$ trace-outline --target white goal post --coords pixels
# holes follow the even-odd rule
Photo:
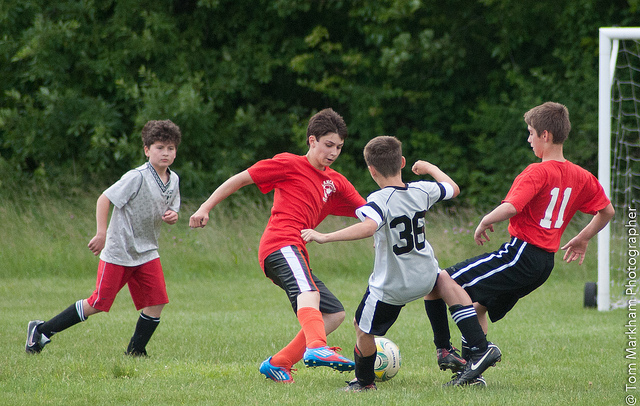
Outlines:
[[[612,89],[620,40],[640,40],[640,27],[626,27],[620,28],[599,28],[599,103],[598,114],[599,118],[598,129],[598,177],[607,196],[611,197],[611,173],[612,169],[611,158],[612,118]],[[612,308],[610,292],[611,282],[610,274],[611,230],[609,224],[598,235],[598,271],[597,294],[597,307],[599,311],[607,311]]]

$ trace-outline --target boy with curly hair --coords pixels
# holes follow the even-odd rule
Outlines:
[[[182,136],[179,127],[169,120],[153,120],[146,123],[142,131],[143,150],[148,159],[145,164],[124,174],[121,179],[104,191],[98,199],[96,211],[97,232],[87,245],[93,254],[100,257],[95,290],[89,298],[79,300],[48,321],[36,320],[29,322],[25,349],[27,353],[38,353],[50,342],[53,335],[87,319],[90,315],[109,311],[118,293],[127,283],[136,309],[141,310],[135,330],[126,350],[126,355],[147,356],[146,346],[160,321],[160,314],[168,299],[164,277],[158,251],[158,239],[162,222],[172,225],[177,222],[180,203],[179,176],[168,168],[174,161]],[[113,203],[114,209],[109,222],[109,210]]]

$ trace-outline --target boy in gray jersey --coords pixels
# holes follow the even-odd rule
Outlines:
[[[349,391],[358,391],[376,389],[374,367],[377,351],[374,337],[384,335],[396,320],[403,306],[407,303],[421,298],[430,293],[443,299],[449,306],[452,317],[465,337],[472,342],[474,356],[452,385],[470,385],[484,370],[501,360],[501,353],[497,346],[488,343],[479,323],[470,298],[464,290],[452,280],[446,272],[440,272],[437,260],[425,234],[425,213],[432,205],[444,199],[451,199],[459,194],[459,188],[453,180],[436,166],[424,161],[417,161],[411,170],[418,175],[431,175],[437,182],[419,181],[405,184],[402,180],[401,171],[405,164],[400,141],[394,137],[382,136],[373,139],[365,146],[364,155],[371,175],[381,189],[370,194],[365,205],[355,211],[362,222],[332,233],[324,234],[308,229],[302,231],[302,236],[305,241],[327,242],[353,240],[374,236],[375,256],[374,268],[369,280],[368,288],[356,312],[354,321],[357,339],[355,350],[355,377],[345,389]]]
[[[177,222],[180,203],[179,178],[169,167],[175,159],[178,146],[181,140],[180,128],[169,120],[147,122],[142,131],[142,138],[145,155],[149,159],[145,164],[124,174],[121,179],[104,191],[98,200],[96,210],[97,232],[88,244],[89,250],[100,257],[95,291],[89,298],[79,300],[48,321],[36,320],[29,322],[27,340],[25,348],[27,353],[39,353],[55,334],[85,320],[90,315],[109,311],[118,292],[127,284],[136,308],[142,311],[125,354],[136,356],[147,355],[145,347],[159,323],[161,311],[168,300],[163,272],[158,253],[158,238],[162,222],[172,225]],[[112,203],[115,206],[107,229],[109,210]]]

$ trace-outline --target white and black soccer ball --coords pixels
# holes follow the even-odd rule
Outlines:
[[[397,374],[401,365],[401,355],[398,346],[389,339],[382,337],[376,337],[375,339],[377,351],[374,369],[375,369],[375,381],[380,382],[389,380]]]

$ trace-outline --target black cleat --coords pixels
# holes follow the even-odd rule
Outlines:
[[[461,357],[456,348],[451,345],[449,349],[439,348],[437,350],[437,361],[439,366],[441,370],[446,371],[444,370],[449,369],[453,372],[459,372],[464,370],[467,363],[467,361]]]
[[[486,380],[481,376],[483,375],[479,375],[479,376],[468,382],[466,385],[467,386],[479,388],[486,388],[487,386]],[[445,387],[454,386],[461,374],[461,372],[458,372],[453,375],[451,380],[443,385],[443,387]]]
[[[37,327],[42,324],[44,324],[44,321],[40,320],[29,321],[28,325],[27,338],[25,348],[25,352],[35,354],[40,353],[46,344],[50,342],[50,339],[37,331]]]
[[[480,375],[468,383],[468,386],[471,386],[481,388],[486,388],[487,386],[487,384],[484,378]]]
[[[342,391],[360,392],[373,390],[377,390],[377,386],[375,385],[375,381],[368,385],[364,386],[363,386],[358,382],[357,378],[352,379],[354,380],[348,381],[347,382],[347,386],[341,389]]]
[[[131,350],[127,349],[127,350],[125,353],[125,355],[133,357],[148,357],[146,350],[147,349],[140,351]]]
[[[472,354],[464,370],[460,374],[455,382],[451,382],[453,386],[464,386],[469,385],[479,377],[485,370],[494,365],[501,360],[501,351],[495,344],[489,343],[486,351]]]
[[[125,355],[133,357],[146,357],[148,356],[146,350],[146,348],[140,349],[135,347],[134,339],[132,338],[129,343],[127,348],[125,352]]]

